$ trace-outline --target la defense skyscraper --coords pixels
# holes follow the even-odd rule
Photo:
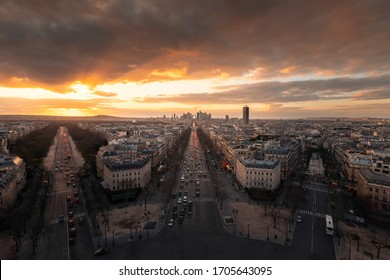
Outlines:
[[[243,124],[248,125],[249,123],[249,108],[246,104],[243,108]]]

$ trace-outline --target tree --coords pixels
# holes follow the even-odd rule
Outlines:
[[[379,260],[380,254],[381,249],[385,247],[385,244],[379,241],[373,240],[371,242],[377,250],[377,257]]]
[[[352,237],[352,239],[356,241],[357,243],[357,251],[359,251],[360,243],[360,236],[356,234],[353,234]]]

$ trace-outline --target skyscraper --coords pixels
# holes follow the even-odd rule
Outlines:
[[[250,124],[249,123],[249,107],[245,105],[243,108],[243,123],[246,125]]]

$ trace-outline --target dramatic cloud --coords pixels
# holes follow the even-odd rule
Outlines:
[[[390,76],[386,76],[358,78],[339,78],[316,80],[295,81],[285,82],[263,82],[240,86],[232,89],[226,88],[223,91],[215,93],[200,93],[176,95],[172,96],[166,95],[161,95],[153,97],[146,97],[141,100],[136,100],[139,102],[158,103],[167,102],[175,102],[194,105],[199,104],[233,104],[237,102],[246,103],[283,103],[298,102],[318,100],[329,100],[353,98],[354,99],[390,99]]]
[[[348,99],[353,101],[389,99],[390,39],[390,1],[385,0],[363,1],[293,0],[289,1],[273,0],[202,0],[194,1],[172,0],[81,0],[77,1],[59,0],[2,0],[0,7],[0,88],[40,88],[59,93],[72,93],[71,85],[77,83],[88,86],[91,93],[107,99],[132,100],[154,103],[170,102],[195,106],[202,104],[284,103]],[[208,92],[189,94],[191,88],[178,95],[167,92],[164,96],[135,94],[131,91],[100,90],[99,86],[132,83],[146,84],[157,81],[166,82],[188,80],[201,81],[206,79],[241,80],[234,87],[222,88],[215,87]]]

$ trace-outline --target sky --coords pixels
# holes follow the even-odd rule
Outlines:
[[[390,0],[346,0],[342,1],[320,0],[241,0],[160,0],[0,0],[0,114],[80,116],[105,115],[128,117],[161,117],[201,111],[211,113],[213,117],[242,117],[242,106],[250,106],[250,118],[356,117],[390,118]]]

